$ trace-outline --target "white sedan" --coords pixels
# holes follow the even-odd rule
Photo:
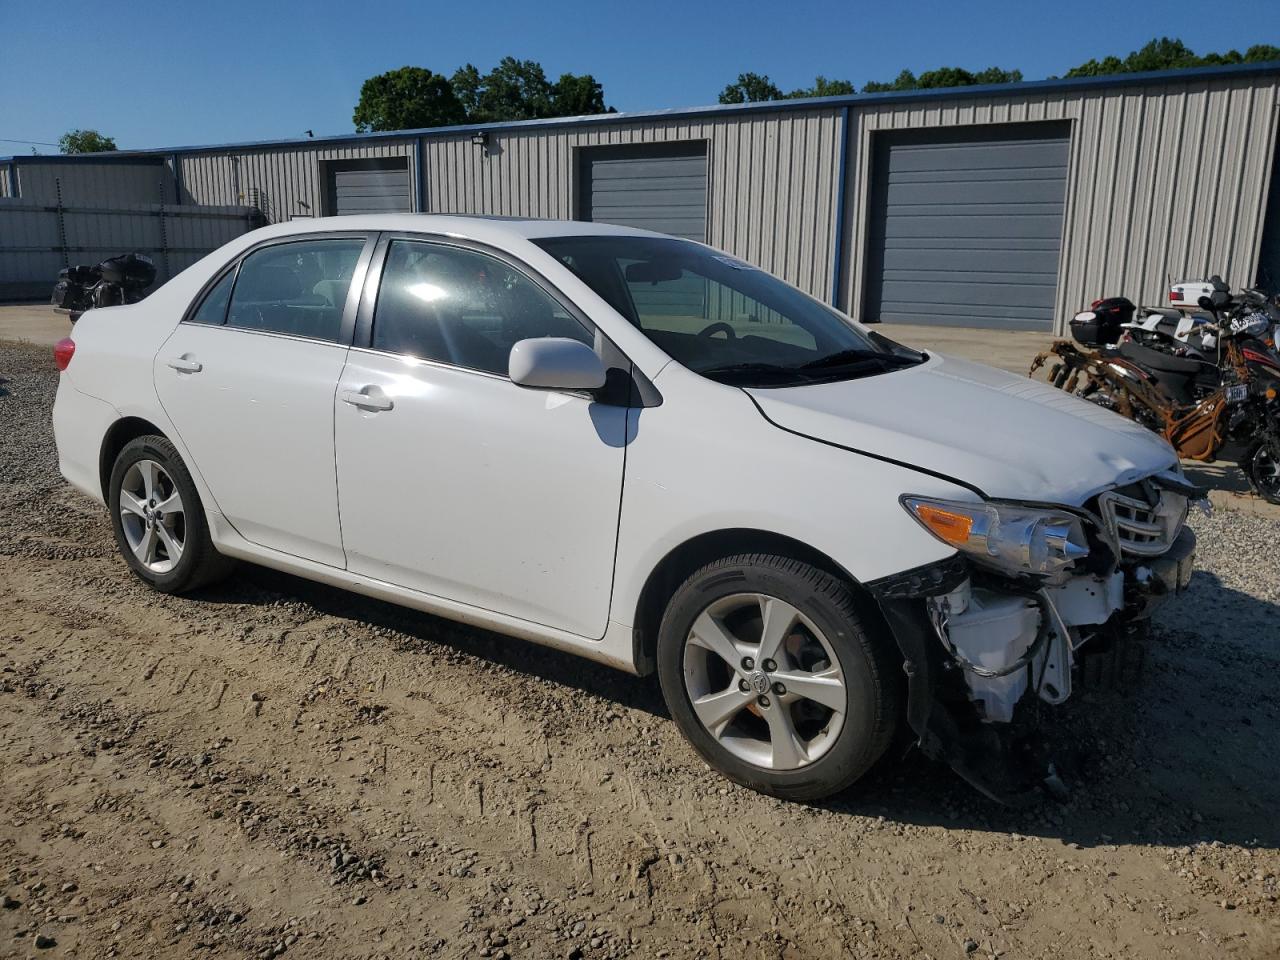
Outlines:
[[[197,590],[244,560],[583,655],[642,675],[656,670],[673,717],[702,757],[735,781],[785,798],[814,799],[848,787],[882,755],[903,718],[926,750],[992,796],[1011,797],[1035,786],[1048,768],[1008,749],[1006,730],[1037,701],[1065,701],[1077,661],[1093,647],[1131,640],[1154,602],[1186,585],[1195,541],[1183,521],[1196,491],[1180,475],[1172,449],[1149,431],[1061,392],[983,366],[904,348],[753,266],[706,246],[633,229],[569,222],[388,214],[286,223],[254,231],[214,252],[136,305],[90,310],[54,352],[62,373],[53,416],[61,470],[69,482],[107,506],[122,556],[136,575],[162,592]]]

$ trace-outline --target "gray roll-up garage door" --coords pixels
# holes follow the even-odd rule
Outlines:
[[[871,320],[1048,330],[1053,321],[1069,152],[1069,129],[1065,124],[1049,123],[944,131],[935,130],[877,134],[874,149],[865,318]]]
[[[329,194],[330,212],[335,215],[401,212],[412,212],[407,158],[384,158],[329,162]]]
[[[634,145],[615,147],[585,148],[581,151],[580,219],[643,228],[703,242],[707,240],[707,155],[705,141],[691,143]]]

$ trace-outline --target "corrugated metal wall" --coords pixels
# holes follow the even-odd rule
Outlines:
[[[1264,200],[1276,129],[1277,78],[1244,75],[1239,77],[1171,79],[1143,85],[929,97],[914,101],[850,102],[839,302],[859,316],[865,283],[871,144],[876,131],[1063,120],[1071,122],[1071,157],[1060,276],[1054,307],[1060,324],[1083,303],[1103,293],[1121,293],[1150,303],[1160,298],[1167,278],[1220,272],[1234,284],[1252,282],[1262,229]],[[709,151],[708,242],[776,273],[824,300],[831,296],[843,108],[826,106],[714,116],[667,117],[493,130],[486,150],[464,132],[421,137],[423,172],[416,171],[417,144],[413,139],[312,145],[298,144],[188,153],[179,160],[184,202],[258,205],[272,222],[324,214],[324,160],[405,156],[415,205],[430,211],[569,218],[577,215],[578,149],[587,146],[705,140]]]
[[[322,161],[379,157],[407,157],[411,194],[416,203],[417,178],[412,140],[331,147],[302,145],[234,152],[183,154],[179,160],[184,196],[188,202],[208,204],[244,204],[257,206],[271,222],[287,221],[295,217],[316,217],[324,215],[326,185],[323,178]]]
[[[708,141],[709,183],[708,242],[769,270],[824,300],[830,293],[837,185],[836,164],[842,111],[830,107],[824,110],[763,113],[699,120],[650,121],[642,124],[577,125],[556,129],[499,132],[491,136],[488,153],[465,136],[423,140],[429,211],[562,218],[575,217],[578,176],[576,149],[590,146],[694,140]]]
[[[822,298],[829,296],[835,223],[836,168],[833,159],[839,146],[840,109],[703,120],[572,126],[492,133],[487,151],[465,135],[422,139],[426,211],[569,218],[576,214],[577,147],[692,140],[708,141],[711,191],[708,214],[709,242],[770,270]],[[301,146],[239,152],[187,154],[179,159],[184,193],[195,203],[259,203],[271,222],[286,220],[295,215],[322,215],[324,190],[322,160],[393,156],[407,157],[415,203],[418,181],[412,140],[325,148]]]
[[[16,165],[19,196],[26,201],[56,203],[59,181],[62,189],[62,202],[67,205],[78,204],[110,205],[125,204],[176,203],[177,197],[172,172],[161,162],[132,163],[110,162],[96,164],[89,162],[70,164],[63,162],[40,163],[38,159],[24,160]]]
[[[48,298],[60,269],[70,264],[93,264],[125,252],[145,253],[154,259],[158,272],[157,283],[162,283],[221,245],[250,230],[257,221],[255,211],[243,206],[118,205],[110,207],[68,205],[59,212],[45,203],[21,197],[0,199],[0,296]]]
[[[849,200],[845,249],[850,252],[841,301],[858,317],[864,297],[871,145],[876,131],[1065,119],[1072,121],[1071,159],[1056,312],[1059,332],[1068,317],[1099,295],[1125,295],[1138,302],[1157,303],[1164,299],[1166,280],[1220,274],[1236,286],[1254,281],[1276,125],[1277,83],[1272,77],[1205,81],[1170,81],[1158,84],[1040,95],[936,99],[913,104],[868,105],[853,111],[850,124],[847,193]]]

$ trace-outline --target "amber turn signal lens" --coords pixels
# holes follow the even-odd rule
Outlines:
[[[1268,400],[1275,400],[1277,396],[1277,390],[1273,387],[1267,389],[1265,395]]]
[[[973,527],[973,518],[967,515],[946,510],[932,505],[921,503],[916,506],[915,512],[920,521],[936,536],[945,542],[958,546],[968,541]]]

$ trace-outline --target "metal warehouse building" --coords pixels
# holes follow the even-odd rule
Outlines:
[[[70,204],[89,194],[99,202],[210,206],[258,208],[268,221],[372,211],[424,211],[583,219],[635,225],[705,241],[769,270],[862,319],[1049,330],[1096,296],[1120,293],[1152,303],[1170,279],[1220,273],[1232,283],[1280,282],[1280,192],[1275,163],[1280,63],[990,86],[776,102],[261,143],[189,147],[96,157],[0,159],[0,192],[34,202]]]

